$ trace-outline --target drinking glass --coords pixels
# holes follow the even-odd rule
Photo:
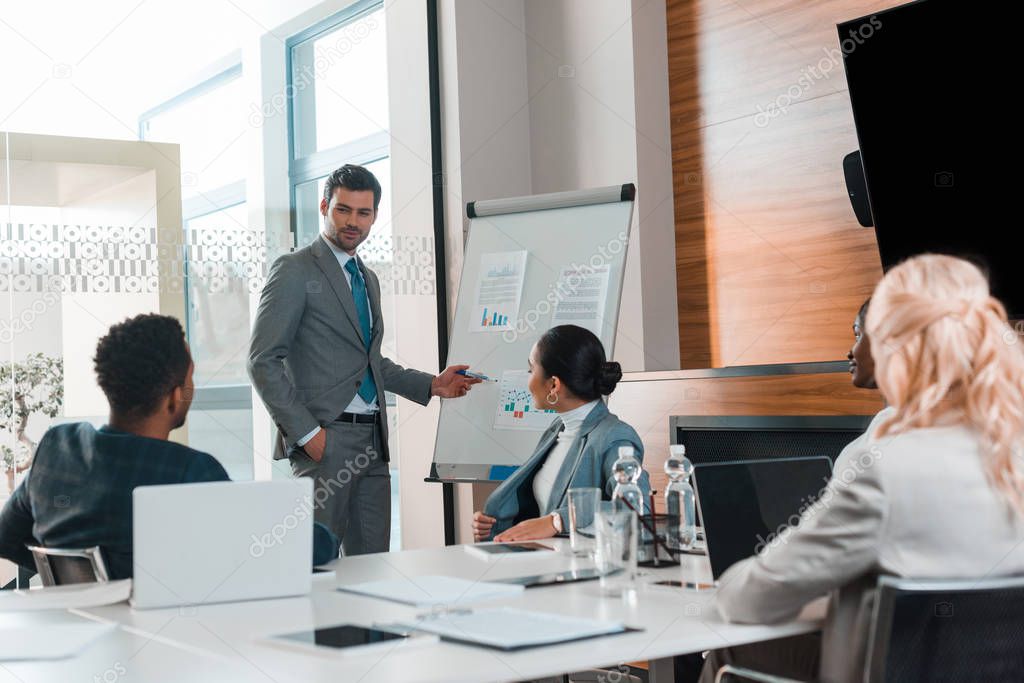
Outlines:
[[[568,490],[568,506],[570,545],[573,554],[580,557],[587,557],[593,555],[595,544],[595,537],[594,518],[601,495],[600,489],[592,487],[586,488],[573,488]]]
[[[598,505],[595,515],[595,565],[599,573],[602,592],[611,596],[620,596],[634,590],[637,576],[638,522],[636,513],[619,505],[603,502]]]

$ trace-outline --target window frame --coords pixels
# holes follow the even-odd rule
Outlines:
[[[290,228],[294,245],[298,246],[299,230],[299,219],[297,209],[297,191],[299,186],[320,179],[346,163],[367,165],[390,157],[390,132],[386,128],[343,144],[297,157],[295,121],[298,102],[304,93],[296,92],[294,85],[294,68],[293,51],[296,46],[330,33],[384,8],[384,0],[359,0],[346,8],[333,14],[288,38],[285,42],[285,55],[287,106],[288,175],[290,211]],[[315,88],[311,94],[315,98]]]
[[[218,69],[212,75],[202,78],[170,98],[145,111],[139,116],[137,133],[139,141],[146,141],[145,128],[148,121],[162,114],[187,104],[199,97],[242,77],[243,69],[241,58],[235,55],[226,67]],[[247,201],[246,192],[246,179],[244,175],[239,179],[182,201],[182,236],[186,237],[189,221],[206,215],[231,208]],[[224,384],[196,387],[192,403],[193,408],[206,411],[252,409],[253,405],[250,383]],[[183,258],[185,285],[183,294],[186,314],[184,323],[186,338],[192,345],[191,298],[189,291],[191,282],[190,265],[186,248]]]
[[[230,65],[186,88],[172,97],[142,113],[139,117],[137,134],[140,141],[146,141],[145,132],[146,123],[157,116],[177,108],[234,80],[242,77],[243,69],[240,58],[232,60]],[[246,201],[245,176],[238,180],[219,187],[182,202],[182,216],[183,226],[190,220],[207,214],[226,209]]]

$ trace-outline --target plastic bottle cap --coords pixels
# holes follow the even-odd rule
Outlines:
[[[618,450],[618,454],[620,457],[625,456],[634,456],[635,450],[633,446],[620,446]]]
[[[673,445],[670,445],[670,454],[677,456],[684,456],[686,451],[685,445],[681,444],[677,444]]]

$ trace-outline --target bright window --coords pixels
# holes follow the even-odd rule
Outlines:
[[[313,35],[299,37],[290,49],[291,81],[294,98],[292,103],[293,151],[295,158],[304,158],[314,153],[332,149],[387,130],[389,126],[388,115],[386,37],[383,8],[379,5],[375,8],[356,8],[337,21],[314,30]]]

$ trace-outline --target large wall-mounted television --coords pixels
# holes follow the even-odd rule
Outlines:
[[[1018,94],[1021,72],[1019,21],[1010,12],[1016,3],[999,0],[921,0],[837,25],[873,221],[883,268],[888,268],[910,256],[925,252],[951,253],[969,258],[987,267],[993,291],[1015,319],[1024,318],[1024,265],[1018,248],[1020,225],[1017,208],[1024,198],[1024,174],[1020,173],[1022,128]]]

